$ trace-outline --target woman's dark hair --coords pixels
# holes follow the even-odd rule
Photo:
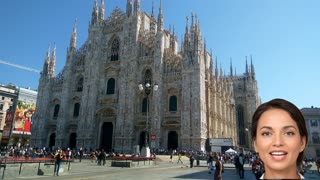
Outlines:
[[[268,110],[273,109],[281,109],[287,112],[296,123],[298,127],[301,137],[305,137],[306,139],[306,145],[308,141],[308,134],[305,122],[305,120],[300,110],[292,103],[286,100],[282,99],[274,99],[270,101],[262,104],[257,108],[252,118],[251,131],[251,137],[253,141],[256,139],[257,129],[259,120],[262,114]],[[304,150],[300,152],[296,162],[299,166],[302,162],[304,154]]]

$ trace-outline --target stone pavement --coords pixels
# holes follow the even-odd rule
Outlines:
[[[74,163],[71,163],[69,171],[68,170],[68,165],[64,163],[61,168],[64,172],[60,172],[60,176],[53,176],[53,166],[45,166],[44,164],[40,164],[40,168],[44,173],[44,175],[37,175],[38,164],[23,165],[21,169],[21,174],[19,175],[20,164],[10,165],[6,168],[4,179],[54,179],[89,180],[93,179],[98,180],[102,179],[119,180],[130,180],[134,179],[143,180],[181,179],[200,180],[209,179],[213,179],[213,171],[210,175],[205,161],[200,161],[200,166],[196,166],[193,168],[189,168],[188,164],[189,162],[187,158],[184,158],[184,164],[177,164],[174,158],[174,163],[170,163],[167,157],[158,156],[157,160],[154,164],[146,162],[145,163],[141,162],[137,165],[131,168],[111,167],[111,161],[107,161],[106,166],[99,166],[90,160],[84,160],[80,163],[76,159]],[[223,174],[223,179],[238,180],[240,175],[237,174],[233,164],[225,164],[225,170]],[[306,179],[320,179],[320,175],[316,173],[311,173],[315,168],[314,164],[309,171],[305,175]],[[254,180],[255,178],[251,171],[251,168],[246,163],[245,168],[245,179]],[[1,179],[3,168],[0,171],[0,179]]]

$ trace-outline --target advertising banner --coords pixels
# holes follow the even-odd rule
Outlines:
[[[35,104],[18,100],[16,109],[15,113],[14,122],[14,133],[28,132],[28,135],[31,131],[31,127],[32,117],[35,111]]]
[[[14,116],[14,111],[7,111],[6,113],[5,124],[12,124]]]

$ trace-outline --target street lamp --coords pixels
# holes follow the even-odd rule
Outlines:
[[[156,91],[158,90],[158,84],[156,83],[153,85],[152,85],[150,81],[146,81],[145,84],[140,83],[138,86],[140,91],[143,92],[145,92],[146,96],[146,123],[145,140],[145,147],[142,148],[142,150],[141,155],[146,157],[150,157],[150,149],[148,143],[148,137],[147,133],[148,129],[148,120],[149,102],[149,96],[151,92],[153,86],[153,90]]]

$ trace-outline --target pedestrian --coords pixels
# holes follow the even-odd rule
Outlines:
[[[240,165],[239,160],[239,155],[235,155],[234,160],[234,164],[236,169],[236,173],[239,174],[239,165],[240,167],[239,163]]]
[[[238,167],[239,169],[239,173],[240,179],[243,179],[244,177],[244,158],[242,153],[240,153],[239,158],[239,163]]]
[[[218,155],[216,154],[214,155],[215,165],[214,180],[222,180],[222,162],[220,160]]]
[[[173,150],[170,155],[170,163],[173,163]]]
[[[68,147],[65,152],[66,158],[68,162],[70,157],[69,155],[70,149]],[[66,163],[67,165],[67,162]]]
[[[183,163],[183,162],[181,158],[182,158],[182,153],[180,151],[178,154],[178,158],[177,165],[180,161],[181,163],[182,165]]]
[[[106,154],[104,150],[105,149],[102,149],[98,156],[98,165],[102,165],[100,164],[105,165],[106,161]]]
[[[54,169],[54,176],[59,176],[59,172],[61,161],[64,157],[63,154],[63,153],[59,148],[54,156],[54,162],[55,160]]]
[[[304,179],[303,175],[300,174],[297,169],[301,165],[304,155],[304,150],[308,141],[308,133],[303,115],[299,109],[295,105],[288,101],[283,99],[272,99],[274,100],[261,104],[254,113],[253,118],[252,116],[251,135],[255,151],[257,152],[264,163],[265,172],[259,179]]]
[[[83,151],[82,146],[79,150],[79,162],[81,162],[83,157]]]
[[[190,164],[190,168],[193,168],[194,158],[193,154],[191,154],[189,158]]]
[[[208,173],[209,173],[210,175],[213,170],[213,156],[210,154],[208,154],[207,161],[207,163],[209,171]]]
[[[320,174],[320,157],[318,160],[317,158],[316,164],[318,173]]]

